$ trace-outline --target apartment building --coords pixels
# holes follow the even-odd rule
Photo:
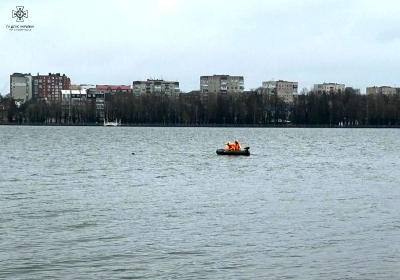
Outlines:
[[[88,87],[90,88],[86,89],[87,95],[87,100],[92,100],[90,101],[95,102],[96,110],[96,114],[102,121],[104,118],[105,100],[105,96],[106,92],[103,90],[99,90],[91,86],[93,86],[94,85],[88,85]]]
[[[96,109],[96,114],[101,121],[104,117],[104,112],[105,90],[100,90],[93,88],[88,89],[73,90],[61,90],[62,99],[62,103],[63,119],[69,119],[71,116],[71,111],[73,107],[78,108],[81,106],[86,109],[86,102],[94,102]]]
[[[366,94],[380,94],[389,95],[396,94],[399,90],[399,88],[387,86],[383,86],[379,87],[376,86],[372,87],[367,87],[366,90]]]
[[[200,100],[204,107],[207,108],[209,100],[209,93],[244,93],[244,76],[217,75],[213,74],[215,75],[209,76],[200,76]]]
[[[169,96],[177,99],[180,93],[179,82],[175,81],[165,81],[162,79],[148,79],[145,81],[133,81],[132,88],[134,94],[139,95],[147,93],[164,93]]]
[[[81,90],[72,89],[68,90],[60,90],[61,94],[62,114],[62,119],[65,120],[70,120],[72,113],[72,109],[73,107],[78,108],[83,105],[87,98],[87,95],[86,90]]]
[[[294,96],[298,94],[298,82],[293,82],[287,81],[280,80],[276,81],[268,81],[262,82],[262,88],[264,93],[268,94],[272,94],[284,100],[285,103],[293,103],[294,97]]]
[[[61,90],[69,90],[71,85],[70,78],[63,74],[58,73],[54,74],[50,73],[47,75],[40,75],[39,73],[33,77],[33,98],[38,99],[44,99],[50,101],[62,101]]]
[[[232,93],[240,93],[244,91],[244,77],[242,76],[217,75],[211,76],[200,76],[200,92],[204,94],[212,92],[217,93],[215,92]]]
[[[320,93],[328,93],[343,92],[344,94],[345,88],[345,84],[329,83],[325,83],[321,84],[314,84],[314,91]]]
[[[10,92],[13,99],[17,100],[24,101],[32,99],[33,85],[33,79],[31,74],[13,73],[10,77]]]

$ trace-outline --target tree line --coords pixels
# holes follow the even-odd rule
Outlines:
[[[2,119],[15,123],[37,123],[74,124],[101,124],[104,118],[111,120],[121,120],[121,124],[142,125],[267,125],[275,124],[335,126],[340,125],[400,125],[400,94],[389,95],[379,94],[366,95],[357,93],[351,88],[346,88],[345,92],[320,93],[303,89],[301,93],[295,97],[293,104],[288,104],[275,95],[267,94],[260,88],[242,93],[208,93],[207,99],[202,100],[199,92],[181,93],[175,98],[162,93],[148,93],[137,96],[131,93],[107,93],[104,104],[100,110],[94,99],[70,103],[67,107],[60,102],[46,102],[42,100],[29,100],[18,107],[9,97],[8,107],[3,110]],[[7,98],[2,98],[1,103],[5,103]]]

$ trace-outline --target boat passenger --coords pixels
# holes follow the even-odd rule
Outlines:
[[[241,150],[241,146],[239,142],[237,141],[239,140],[235,140],[235,141],[234,145],[235,143],[234,150],[239,151]]]
[[[235,149],[235,143],[229,142],[227,143],[228,149],[229,150],[234,151]]]

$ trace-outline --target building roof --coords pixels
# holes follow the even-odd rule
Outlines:
[[[201,80],[202,78],[217,77],[215,78],[220,77],[221,79],[234,78],[243,78],[243,76],[239,76],[233,75],[234,76],[224,74],[218,75],[214,74],[213,76],[207,75],[209,76],[200,76]]]
[[[328,82],[329,83],[324,82],[323,84],[315,84],[318,85],[340,85],[341,86],[345,84],[343,84]]]
[[[96,85],[96,89],[103,90],[109,90],[107,89],[116,90],[120,89],[123,90],[131,90],[131,86],[129,85]]]
[[[15,77],[20,77],[31,76],[31,73],[25,73],[27,74],[19,73],[14,73],[10,76]]]
[[[48,73],[48,75],[45,75],[37,73],[36,77],[42,77],[55,76],[66,77],[66,75],[64,74],[61,75],[60,73]]]
[[[150,84],[154,83],[167,84],[172,84],[179,85],[179,82],[175,81],[165,81],[162,79],[147,79],[147,81],[133,81],[133,85],[142,84]]]

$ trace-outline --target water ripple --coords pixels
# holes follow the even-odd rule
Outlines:
[[[0,126],[5,153],[0,153],[0,162],[6,162],[0,171],[0,278],[11,279],[316,279],[398,279],[400,212],[400,179],[398,175],[400,152],[400,131],[388,129],[293,129],[209,128],[132,128]],[[230,139],[238,139],[251,149],[251,157],[225,157],[216,155],[214,151]]]

